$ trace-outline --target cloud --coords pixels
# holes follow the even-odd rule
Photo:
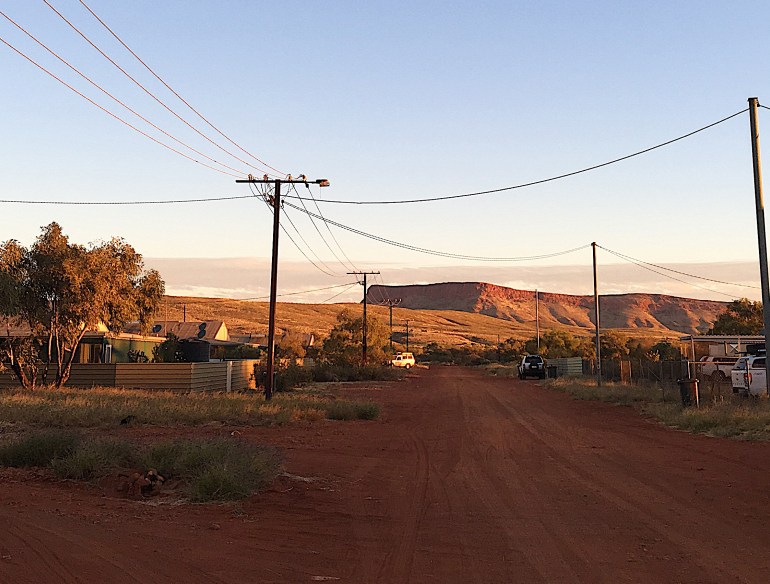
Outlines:
[[[663,267],[716,280],[738,283],[743,286],[731,286],[697,279],[674,273],[668,274],[678,281],[632,264],[600,264],[598,270],[599,294],[618,294],[636,292],[658,293],[699,299],[728,300],[732,298],[747,297],[756,300],[761,297],[760,290],[748,287],[758,285],[758,265],[752,262],[696,263],[661,264]],[[418,267],[393,264],[380,266],[381,276],[369,276],[368,283],[398,285],[481,281],[521,289],[580,295],[593,293],[592,267],[588,265],[512,266],[446,266]],[[245,299],[265,299],[269,296],[270,260],[261,258],[145,258],[147,267],[157,269],[166,281],[167,292],[172,295]],[[280,264],[278,284],[279,294],[292,294],[280,298],[288,302],[356,302],[362,299],[362,288],[355,284],[355,277],[346,275],[343,268],[336,278],[325,275],[305,262],[285,261]],[[315,292],[304,291],[322,289]]]

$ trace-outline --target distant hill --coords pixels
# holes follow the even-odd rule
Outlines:
[[[416,310],[451,310],[481,314],[519,323],[533,323],[535,319],[535,292],[515,289],[486,283],[439,283],[424,285],[392,286],[370,286],[367,301],[378,305],[387,299],[401,299],[400,307]],[[650,331],[674,331],[684,333],[705,333],[710,329],[717,316],[726,306],[726,302],[690,299],[656,294],[633,293],[600,296],[600,322],[603,328],[624,329],[646,329]],[[540,323],[544,328],[564,327],[593,328],[594,297],[540,292]]]
[[[421,286],[372,286],[369,290],[369,301],[377,305],[387,298],[403,298],[402,304],[393,309],[393,329],[397,348],[404,348],[407,320],[409,324],[410,343],[418,345],[434,342],[449,345],[462,345],[470,343],[495,343],[498,337],[503,340],[508,338],[527,339],[535,335],[535,316],[534,293],[484,283],[450,283]],[[725,303],[685,299],[661,295],[629,294],[602,296],[602,328],[614,328],[635,337],[676,339],[680,333],[703,332],[708,330]],[[185,313],[188,320],[222,320],[233,334],[267,334],[268,303],[228,299],[167,296],[158,318],[181,321]],[[329,304],[279,303],[277,309],[277,325],[280,332],[311,333],[325,337],[337,322],[337,316],[344,308],[357,314],[363,309],[359,303]],[[546,330],[557,328],[579,336],[592,335],[593,297],[541,293],[541,329]],[[369,314],[388,324],[390,315],[387,306],[370,305]]]

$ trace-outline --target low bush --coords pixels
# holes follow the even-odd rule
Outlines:
[[[190,499],[197,502],[222,501],[241,499],[259,491],[269,484],[280,470],[281,460],[277,450],[234,440],[214,439],[182,439],[145,446],[112,439],[97,439],[81,440],[74,435],[59,430],[27,436],[0,448],[0,463],[4,466],[19,467],[38,466],[51,468],[57,477],[78,480],[89,480],[105,476],[122,469],[155,470],[164,477],[182,479],[186,485]]]
[[[92,439],[80,443],[71,453],[66,456],[52,460],[50,465],[54,473],[61,478],[80,480],[85,480],[105,476],[111,472],[124,468],[135,467],[137,462],[137,455],[135,450],[128,442],[109,439]]]
[[[79,435],[71,432],[56,430],[44,432],[30,435],[4,445],[0,449],[0,465],[11,467],[39,467],[48,466],[53,461],[71,455],[80,441]]]
[[[353,366],[334,365],[325,363],[321,363],[312,369],[313,380],[319,382],[343,382],[366,381],[389,381],[401,379],[404,374],[401,370],[396,369],[392,367],[371,364],[359,367]]]

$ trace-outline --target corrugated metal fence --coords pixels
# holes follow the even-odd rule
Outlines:
[[[97,386],[130,389],[158,390],[184,393],[209,391],[218,392],[241,391],[255,387],[252,375],[257,359],[202,363],[125,363],[103,364],[72,364],[70,377],[65,385],[69,387],[89,388]],[[19,385],[13,373],[5,372],[0,375],[0,388]],[[55,366],[49,372],[49,380],[55,378]],[[37,382],[42,383],[40,375]]]

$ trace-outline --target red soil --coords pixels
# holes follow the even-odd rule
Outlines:
[[[158,505],[113,498],[96,487],[48,479],[43,472],[4,470],[0,476],[0,583],[86,582],[223,583],[339,581],[355,583],[450,582],[606,582],[683,583],[766,582],[770,553],[768,476],[770,444],[729,441],[664,429],[627,408],[570,399],[530,382],[484,377],[476,371],[441,366],[379,391],[356,390],[384,404],[383,418],[375,422],[330,422],[272,429],[241,429],[242,437],[284,446],[288,474],[267,491],[239,505]],[[185,429],[188,434],[229,435],[233,428]],[[178,435],[179,431],[133,429],[133,436]]]

